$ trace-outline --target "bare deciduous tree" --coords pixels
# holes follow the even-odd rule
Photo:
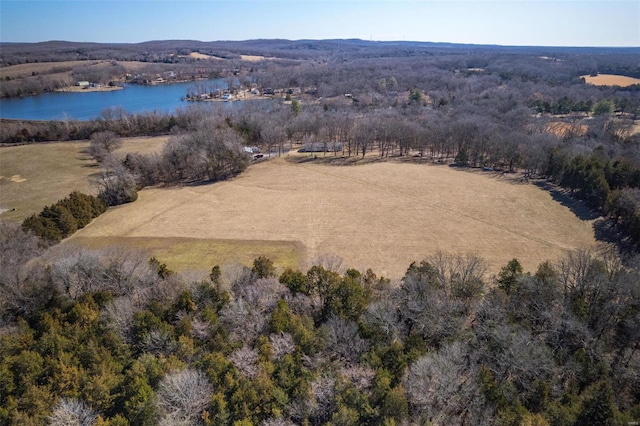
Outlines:
[[[437,352],[426,355],[419,359],[410,366],[403,381],[403,385],[410,403],[422,419],[435,424],[465,424],[465,421],[483,421],[490,425],[492,415],[491,410],[487,405],[473,378],[474,372],[471,367],[469,357],[469,348],[460,342],[454,342]]]
[[[365,367],[359,364],[356,364],[349,367],[345,367],[340,370],[340,373],[352,383],[357,389],[363,392],[367,391],[371,388],[372,381],[375,376],[376,372],[371,368]]]
[[[261,423],[261,426],[295,426],[295,423],[280,417],[276,418],[268,419]]]
[[[168,424],[174,424],[188,421],[188,424],[199,424],[203,410],[207,407],[210,397],[213,392],[213,387],[204,373],[190,368],[181,371],[169,373],[159,382],[157,393],[157,404],[164,414],[164,421]]]
[[[327,420],[335,409],[336,405],[336,383],[335,378],[325,375],[324,375],[311,382],[311,393],[310,397],[306,402],[308,411],[312,417],[316,419],[317,423],[322,424]]]
[[[101,163],[116,149],[123,145],[121,140],[113,131],[103,131],[92,134],[90,139],[89,154]]]
[[[98,291],[109,291],[116,296],[131,295],[137,289],[147,287],[155,283],[159,279],[149,264],[147,255],[140,251],[116,249],[90,250],[71,247],[62,247],[49,253],[48,258],[51,263],[51,274],[53,283],[62,292],[72,298],[76,298],[88,293]]]
[[[333,359],[337,359],[350,365],[356,362],[362,353],[368,349],[368,345],[366,341],[359,336],[358,330],[358,326],[356,322],[337,317],[330,317],[326,323],[327,339],[326,343],[327,351]]]
[[[253,307],[242,298],[237,300],[233,300],[222,309],[220,316],[220,320],[230,333],[229,339],[234,342],[238,342],[251,343],[258,337],[265,327],[266,323],[266,319],[262,312],[253,309]]]
[[[133,326],[133,322],[135,311],[134,305],[130,297],[124,296],[113,300],[106,306],[102,314],[105,323],[108,327],[125,341],[132,343],[131,327]]]
[[[91,408],[83,402],[74,398],[69,399],[62,399],[54,409],[47,422],[52,426],[93,426],[97,419],[97,413]]]
[[[42,297],[41,290],[33,285],[28,278],[29,274],[28,261],[41,254],[43,250],[37,237],[24,232],[19,225],[0,221],[0,317],[9,314],[29,314],[38,304]]]
[[[259,367],[257,363],[258,357],[258,351],[245,345],[241,348],[234,351],[229,355],[229,359],[238,370],[245,376],[251,379],[255,377],[258,372]]]
[[[388,343],[395,341],[404,333],[404,325],[401,320],[395,300],[387,298],[371,303],[364,314],[364,322],[383,334]]]
[[[277,334],[270,334],[269,339],[270,343],[273,350],[273,358],[277,360],[286,354],[293,353],[295,349],[295,343],[291,334],[283,332]]]

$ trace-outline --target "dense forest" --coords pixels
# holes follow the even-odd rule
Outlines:
[[[213,266],[207,279],[193,280],[140,253],[123,250],[92,251],[58,247],[43,253],[37,239],[13,225],[1,224],[0,241],[2,245],[0,377],[2,388],[0,418],[4,424],[83,424],[136,425],[167,424],[263,425],[454,424],[555,425],[624,424],[640,417],[639,389],[640,269],[637,257],[622,263],[612,251],[574,251],[554,263],[542,263],[535,272],[524,272],[516,259],[509,262],[493,280],[486,277],[482,258],[438,253],[409,266],[403,279],[396,284],[370,271],[345,270],[338,259],[326,258],[305,271],[287,269],[278,273],[268,258],[256,258],[252,268],[237,265]]]
[[[270,89],[276,95],[229,109],[218,103],[194,103],[173,113],[132,114],[114,106],[91,121],[1,122],[0,143],[17,144],[57,140],[90,140],[88,151],[100,165],[98,198],[75,193],[19,224],[0,223],[0,424],[24,425],[57,424],[106,425],[360,425],[446,424],[551,425],[629,424],[640,420],[640,191],[640,86],[600,87],[586,84],[582,75],[606,73],[640,77],[637,49],[518,48],[417,43],[378,43],[357,40],[212,42],[173,41],[118,45],[54,42],[31,45],[2,43],[2,68],[32,61],[138,61],[147,63],[150,75],[176,69],[229,78],[229,91]],[[113,205],[135,201],[138,190],[151,185],[210,183],[234,177],[249,167],[252,159],[242,146],[257,146],[265,156],[284,155],[291,149],[313,150],[321,162],[347,164],[368,160],[437,163],[518,175],[525,182],[585,200],[617,245],[569,252],[525,272],[516,258],[491,277],[481,256],[440,252],[412,263],[398,282],[343,266],[339,258],[324,257],[304,270],[277,270],[269,258],[256,258],[252,266],[214,264],[207,278],[171,271],[167,265],[133,250],[82,250],[55,244]],[[115,156],[122,136],[171,135],[160,154]],[[194,59],[192,52],[224,58],[223,62]],[[246,62],[241,55],[262,55],[265,60]]]

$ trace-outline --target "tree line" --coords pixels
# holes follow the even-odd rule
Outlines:
[[[554,263],[543,262],[534,273],[524,272],[516,258],[505,265],[497,276],[488,278],[484,261],[476,255],[436,253],[410,265],[400,282],[345,267],[338,258],[326,256],[305,270],[278,270],[268,258],[258,257],[251,267],[232,265],[213,266],[207,277],[196,279],[169,270],[166,265],[143,254],[121,249],[92,250],[57,247],[44,252],[35,237],[6,222],[1,224],[0,315],[5,332],[0,336],[1,422],[24,425],[69,423],[112,425],[182,424],[251,425],[465,424],[470,423],[509,425],[521,424],[560,425],[617,424],[633,421],[640,416],[638,366],[640,271],[637,257],[623,262],[606,250],[575,250]]]

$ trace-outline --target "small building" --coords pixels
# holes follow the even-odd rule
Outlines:
[[[92,84],[88,81],[78,81],[76,84],[77,86],[82,88],[86,88],[90,87],[90,84]]]

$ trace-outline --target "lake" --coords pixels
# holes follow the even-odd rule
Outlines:
[[[128,85],[122,90],[80,93],[76,92],[57,92],[19,98],[0,98],[0,118],[32,120],[56,120],[68,118],[72,119],[85,120],[96,118],[105,109],[111,107],[122,107],[129,113],[141,113],[147,111],[153,111],[172,112],[179,108],[188,106],[190,102],[181,100],[190,92],[196,92],[200,89],[227,88],[227,83],[225,79],[168,84],[150,86],[144,85]]]

